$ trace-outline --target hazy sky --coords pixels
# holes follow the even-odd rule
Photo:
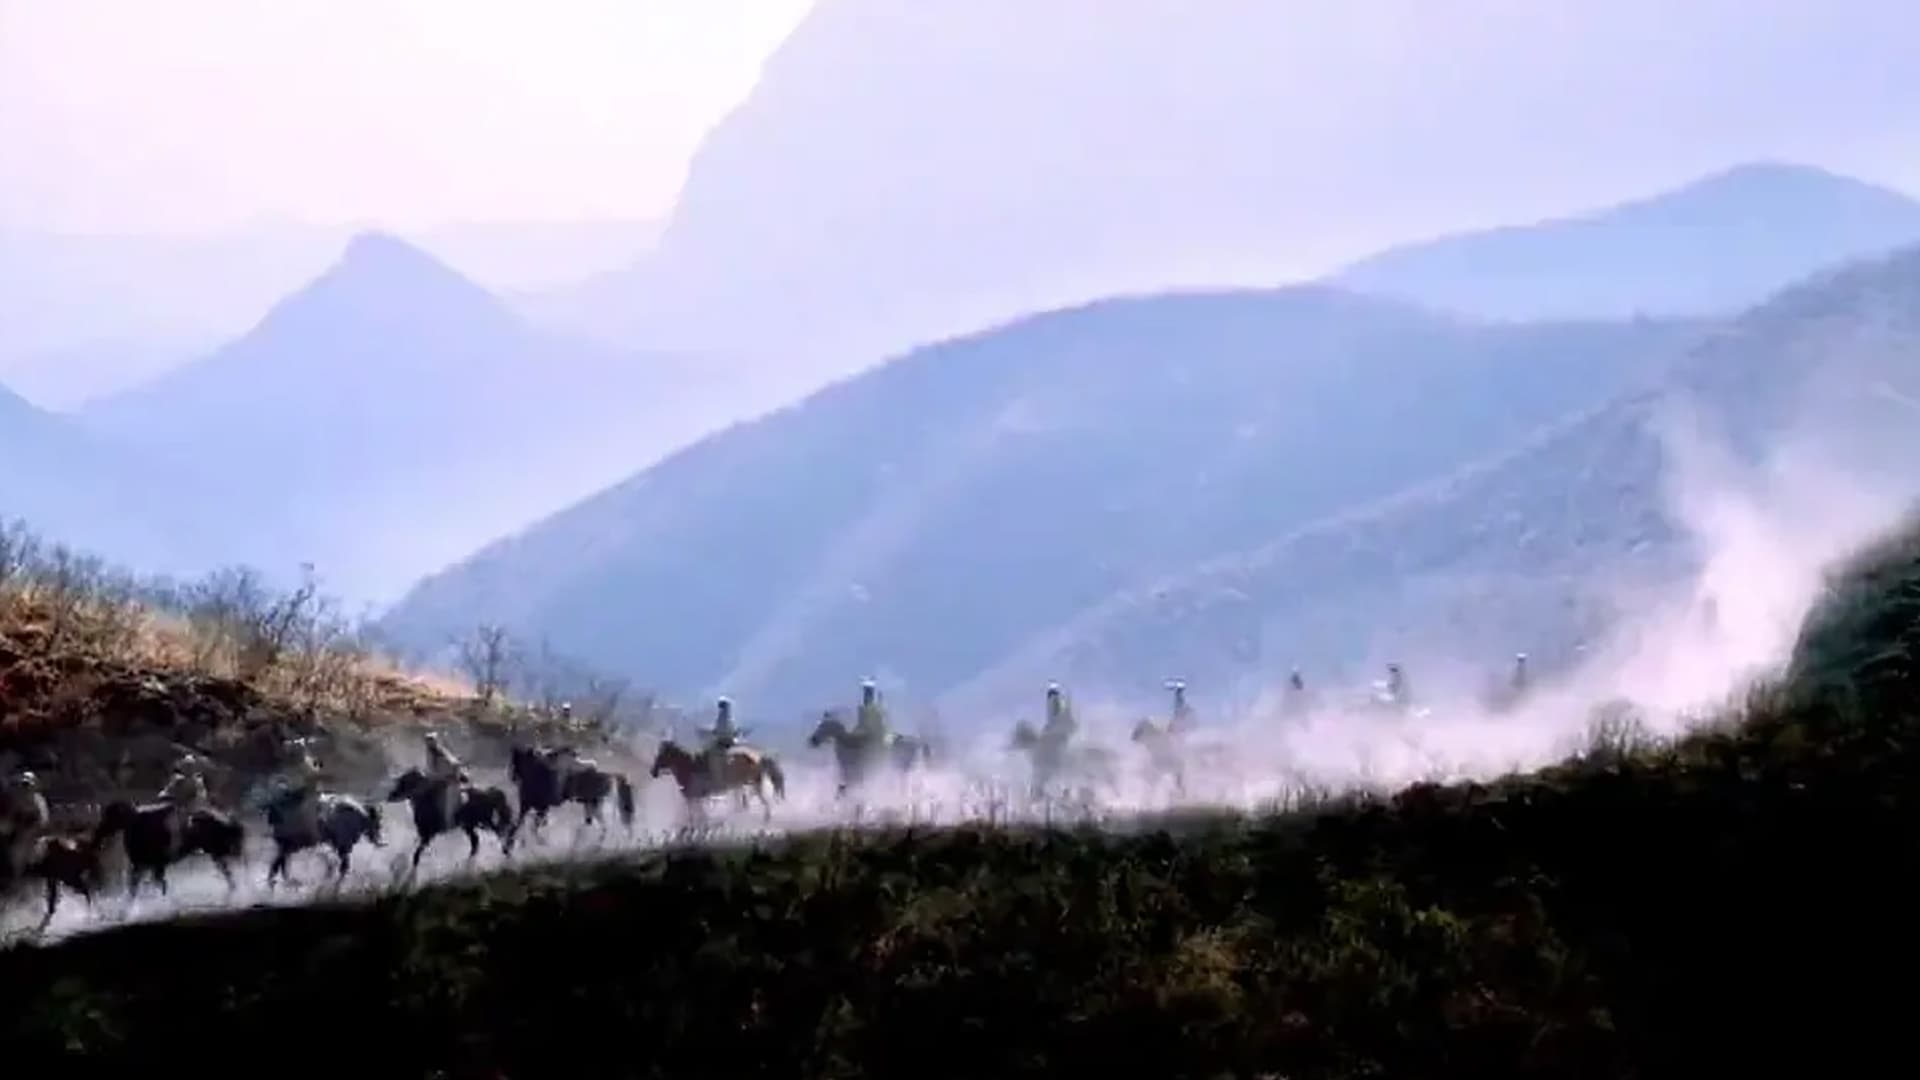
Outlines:
[[[264,216],[415,227],[453,220],[657,217],[669,207],[700,136],[751,88],[763,60],[811,5],[811,0],[68,0],[0,0],[0,225],[93,230],[197,230]]]

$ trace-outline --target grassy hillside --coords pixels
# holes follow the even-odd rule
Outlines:
[[[31,1053],[63,1051],[110,1063],[269,1061],[298,1036],[303,1062],[395,1075],[529,1075],[546,1071],[556,1052],[602,1055],[615,1075],[875,1075],[1436,1076],[1654,1076],[1814,1052],[1825,1062],[1888,1041],[1915,948],[1913,859],[1920,854],[1920,526],[1862,557],[1805,625],[1789,679],[1754,692],[1737,717],[1669,745],[1653,745],[1622,724],[1599,727],[1585,755],[1532,775],[1328,802],[1273,816],[1159,819],[1119,833],[973,830],[815,835],[744,852],[683,851],[573,870],[520,873],[357,906],[243,913],[113,931],[46,949],[0,955],[0,1043]]]
[[[311,736],[331,789],[366,792],[392,776],[392,753],[416,754],[421,730],[437,727],[477,767],[502,764],[511,725],[537,737],[588,739],[593,731],[561,731],[504,696],[480,704],[470,686],[443,675],[404,672],[311,581],[289,591],[273,590],[254,573],[236,567],[190,582],[135,578],[91,556],[44,542],[21,525],[0,521],[0,776],[24,766],[38,773],[60,826],[87,829],[100,802],[114,798],[149,799],[161,788],[182,750],[192,750],[207,762],[210,793],[220,807],[245,808],[258,785],[281,765],[285,739]],[[621,703],[603,688],[591,700],[583,684],[560,684],[572,671],[528,655],[511,674],[513,691],[545,689],[580,700],[582,722],[603,725]]]

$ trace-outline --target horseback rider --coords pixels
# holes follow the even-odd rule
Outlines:
[[[1078,727],[1071,709],[1058,683],[1050,683],[1046,695],[1046,719],[1041,735],[1043,739],[1062,746],[1069,740]]]
[[[722,696],[716,702],[716,716],[713,726],[700,731],[707,743],[704,753],[710,776],[716,789],[723,786],[725,779],[725,766],[729,751],[738,744],[746,729],[736,726],[733,718],[732,703],[728,697]]]
[[[1529,675],[1527,665],[1527,653],[1521,652],[1516,654],[1514,668],[1511,680],[1511,687],[1513,694],[1516,698],[1525,693],[1529,683]]]
[[[183,752],[168,780],[159,793],[158,799],[170,807],[175,835],[183,835],[193,816],[206,806],[208,797],[203,768],[199,758],[191,752]]]
[[[463,763],[445,745],[437,731],[429,730],[423,736],[427,760],[425,772],[430,781],[443,782],[441,791],[443,819],[449,826],[453,822],[460,799],[468,784],[468,776]]]
[[[885,746],[890,734],[884,707],[880,702],[876,684],[873,679],[869,678],[862,681],[862,700],[857,712],[855,734],[870,746]]]
[[[1172,711],[1167,730],[1168,735],[1183,735],[1193,727],[1193,711],[1186,698],[1186,686],[1183,680],[1173,680],[1167,683],[1173,694]]]
[[[289,758],[281,775],[282,797],[285,801],[282,820],[284,829],[296,835],[312,835],[318,832],[321,769],[311,752],[311,741],[304,736],[288,739],[283,747]]]
[[[1389,663],[1387,667],[1386,692],[1390,704],[1403,706],[1409,704],[1409,688],[1403,671],[1399,663]]]
[[[37,776],[32,770],[22,769],[13,779],[4,817],[7,833],[17,840],[26,841],[46,827],[50,819],[48,803],[40,789]]]

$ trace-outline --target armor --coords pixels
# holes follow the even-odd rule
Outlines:
[[[727,752],[737,744],[745,733],[745,729],[736,726],[733,718],[732,704],[729,698],[722,696],[716,701],[716,716],[713,726],[702,731],[708,745],[705,754],[711,780],[716,788],[724,783]]]
[[[863,738],[877,741],[884,744],[889,733],[884,709],[879,700],[877,688],[873,680],[867,678],[862,685],[862,699],[856,718],[856,733]]]
[[[430,780],[441,783],[441,805],[444,822],[452,825],[467,778],[463,763],[444,744],[437,732],[429,731],[424,736],[427,760],[426,774]]]
[[[1168,727],[1168,734],[1183,734],[1193,726],[1193,711],[1185,696],[1186,687],[1184,681],[1174,680],[1168,684],[1173,694],[1172,712]]]
[[[1053,683],[1048,686],[1046,701],[1046,719],[1041,738],[1064,744],[1078,727],[1059,684]]]

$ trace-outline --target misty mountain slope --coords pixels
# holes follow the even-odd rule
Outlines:
[[[1687,436],[1724,449],[1733,465],[1763,466],[1777,453],[1791,465],[1810,452],[1822,468],[1791,497],[1866,498],[1920,498],[1911,464],[1920,454],[1920,247],[1817,276],[1705,336],[1657,390],[1639,390],[1540,435],[1535,441],[1436,483],[1163,579],[1137,584],[1034,636],[951,696],[955,706],[1016,699],[1037,680],[1064,679],[1124,695],[1151,695],[1167,669],[1226,691],[1238,682],[1271,685],[1297,664],[1320,678],[1372,678],[1386,659],[1424,658],[1495,669],[1516,649],[1556,664],[1622,614],[1623,585],[1653,586],[1697,569],[1706,552],[1681,510],[1727,528],[1728,506],[1686,505],[1716,494],[1672,486],[1675,451],[1693,455],[1691,444],[1662,440],[1676,418]],[[1764,592],[1776,582],[1737,578],[1717,582],[1720,604],[1738,617],[1744,591]]]
[[[192,545],[209,559],[242,559],[280,572],[306,560],[354,599],[378,599],[479,544],[601,487],[702,429],[708,383],[697,366],[674,357],[617,352],[529,328],[501,301],[408,244],[383,234],[362,234],[329,271],[273,308],[251,332],[209,356],[85,409],[85,424],[195,479],[181,495],[199,510]]]
[[[1816,270],[1920,241],[1920,203],[1896,192],[1809,167],[1767,163],[1734,168],[1668,192],[1585,215],[1451,237],[1391,250],[1355,264],[1329,279],[1345,287],[1481,317],[1524,319],[1650,315],[1697,315],[1733,311]]]
[[[161,527],[163,507],[133,459],[123,456],[63,418],[40,410],[5,388],[0,386],[0,522],[23,520],[45,539],[115,560],[141,556],[143,568],[163,572],[174,567],[170,531]]]
[[[1183,294],[1108,301],[1028,319],[914,352],[763,419],[709,437],[658,466],[420,584],[386,619],[394,636],[428,647],[492,618],[675,693],[698,693],[719,685],[744,698],[798,701],[839,693],[868,672],[914,688],[942,687],[997,659],[1035,629],[1066,617],[1148,572],[1169,571],[1427,479],[1659,372],[1693,328],[1659,323],[1552,325],[1489,329],[1315,286],[1287,290]]]
[[[1893,0],[1861,0],[1772,12],[1764,28],[1736,1],[1509,4],[1483,0],[1444,5],[1408,0],[1362,5],[1232,0],[1196,5],[1007,0],[821,0],[767,62],[750,96],[705,138],[655,250],[631,268],[528,305],[543,318],[628,340],[740,353],[778,378],[832,377],[916,345],[1032,312],[1117,294],[1300,281],[1409,238],[1567,214],[1749,161],[1903,142],[1920,28]],[[1629,270],[1646,280],[1630,296],[1693,301],[1697,286],[1663,266],[1670,249]],[[1622,309],[1619,284],[1594,277],[1585,310],[1563,289],[1556,309],[1599,318]],[[1808,272],[1830,258],[1834,246],[1817,234],[1793,272]],[[1758,302],[1772,278],[1730,303]]]

